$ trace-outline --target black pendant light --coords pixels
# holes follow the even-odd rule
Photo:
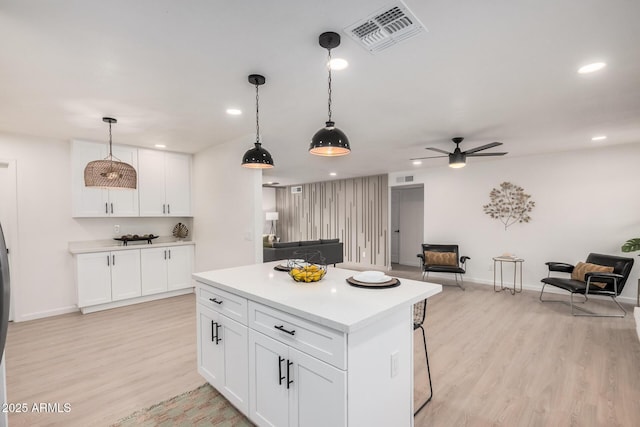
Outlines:
[[[328,60],[327,64],[328,70],[328,120],[325,127],[321,129],[313,136],[309,149],[310,153],[321,156],[340,156],[349,154],[351,150],[348,138],[341,130],[335,127],[335,123],[332,120],[332,102],[331,98],[332,92],[332,72],[330,63],[331,61],[331,49],[340,45],[340,35],[334,32],[324,32],[319,37],[319,42],[320,46],[327,49],[328,53]]]
[[[113,156],[112,151],[112,134],[111,127],[113,123],[117,123],[116,118],[107,117],[103,117],[103,121],[109,124],[109,154],[105,159],[101,160],[92,161],[87,164],[84,171],[84,179],[86,187],[94,187],[110,189],[137,189],[137,174],[134,168],[130,165]]]
[[[258,86],[265,84],[266,80],[264,76],[255,74],[248,75],[248,81],[255,86],[256,90],[256,140],[254,148],[250,149],[243,155],[242,166],[248,168],[255,168],[259,169],[272,168],[274,167],[274,163],[271,154],[261,146],[260,140],[259,123],[259,97]]]

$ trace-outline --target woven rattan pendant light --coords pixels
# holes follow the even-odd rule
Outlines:
[[[254,144],[254,148],[249,149],[243,156],[242,167],[258,169],[273,168],[274,164],[272,156],[266,149],[262,148],[260,141],[259,124],[259,94],[258,90],[259,86],[265,84],[266,80],[264,76],[255,74],[248,75],[248,82],[255,86],[256,92],[256,140]]]
[[[137,189],[137,174],[135,169],[130,165],[121,161],[112,155],[112,136],[111,125],[118,122],[115,118],[103,117],[103,121],[109,124],[109,155],[104,159],[89,162],[85,168],[84,173],[85,186],[112,189]]]
[[[327,64],[328,70],[328,120],[325,127],[316,132],[312,139],[309,149],[310,154],[322,156],[340,156],[350,154],[350,146],[349,141],[345,133],[336,127],[332,119],[332,75],[330,63],[331,61],[331,49],[340,45],[340,35],[334,32],[324,32],[319,37],[319,42],[320,46],[327,49],[328,53],[328,60]]]

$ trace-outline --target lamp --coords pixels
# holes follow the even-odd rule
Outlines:
[[[327,49],[328,53],[328,60],[327,64],[328,72],[328,120],[325,127],[316,132],[312,139],[309,149],[311,154],[322,156],[340,156],[349,154],[351,150],[348,138],[341,130],[335,127],[335,123],[332,120],[332,70],[330,65],[331,59],[331,49],[340,45],[340,35],[334,32],[324,32],[319,37],[319,42],[320,46]]]
[[[454,152],[449,154],[449,167],[454,168],[461,168],[465,166],[466,164],[466,155],[463,153],[457,148]]]
[[[248,81],[255,86],[256,90],[256,140],[254,148],[250,149],[243,155],[242,166],[248,168],[255,168],[259,169],[272,168],[275,166],[271,155],[268,151],[261,147],[259,128],[259,99],[258,86],[265,84],[266,80],[264,76],[255,74],[248,75]]]
[[[271,225],[271,229],[269,234],[275,235],[276,234],[276,230],[275,221],[279,220],[279,216],[278,212],[266,212],[266,220],[272,222]]]
[[[105,159],[101,160],[92,161],[87,164],[84,170],[84,179],[86,187],[92,187],[112,189],[137,189],[137,174],[135,169],[130,165],[113,156],[112,151],[112,134],[111,125],[118,122],[115,118],[103,117],[103,121],[109,124],[109,154]]]

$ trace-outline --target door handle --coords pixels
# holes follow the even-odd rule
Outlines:
[[[164,215],[166,213],[165,208],[166,210],[166,206],[164,203],[163,205],[163,213]]]
[[[293,380],[290,380],[290,368],[292,365],[294,363],[289,360],[287,360],[287,373],[286,371],[287,379],[287,389],[289,389],[291,384],[293,383]]]
[[[278,356],[279,360],[278,365],[279,363],[279,385],[282,385],[282,381],[286,378],[282,375],[282,362],[286,359],[282,358],[284,357]]]
[[[110,257],[111,256],[107,255],[107,265],[110,266]]]
[[[170,204],[167,204],[167,214],[170,214]]]
[[[106,214],[110,213],[108,211],[108,204],[109,203],[105,202],[105,214]]]
[[[171,259],[171,250],[168,250],[168,256],[169,254],[168,258]]]
[[[394,230],[395,233],[399,233],[400,232],[399,228],[398,230]]]
[[[289,330],[285,329],[283,325],[281,325],[275,326],[274,324],[274,328],[286,333],[293,336],[294,334],[295,336],[295,330]]]
[[[115,266],[115,255],[112,255],[112,265]]]
[[[214,342],[215,340],[215,330],[216,321],[215,323],[212,319],[211,321],[211,341]]]
[[[219,338],[219,329],[221,325],[218,323],[216,323],[215,329],[216,327],[216,332],[215,341],[216,345],[221,341],[223,340]]]
[[[115,213],[114,212],[113,203],[110,204],[111,208],[111,214]]]
[[[168,251],[164,250],[164,258],[166,261],[167,257],[167,252]]]

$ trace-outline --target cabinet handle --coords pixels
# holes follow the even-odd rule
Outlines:
[[[108,204],[109,203],[105,202],[105,214],[106,214],[110,213],[108,211]]]
[[[285,378],[286,377],[282,376],[282,363],[285,359],[283,357],[279,356],[278,355],[279,359],[279,385],[282,385],[282,382]]]
[[[274,328],[286,333],[293,336],[294,334],[295,336],[295,330],[294,330],[288,331],[290,330],[285,329],[283,325],[277,325],[279,326],[274,325]]]
[[[110,266],[110,257],[111,256],[107,255],[107,265]]]
[[[170,204],[167,204],[167,214],[170,214]]]
[[[215,342],[217,346],[219,342],[223,340],[219,338],[219,329],[221,325],[218,323],[216,323],[216,333]]]
[[[165,208],[165,206],[167,205],[163,204],[163,214],[165,214],[166,213]]]
[[[110,203],[111,209],[111,214],[115,213],[114,212],[113,203]]]
[[[164,258],[166,261],[167,257],[167,252],[168,251],[164,250]]]
[[[212,319],[211,324],[211,341],[214,342],[215,340],[215,330],[216,321],[215,323]]]
[[[112,255],[112,265],[115,266],[115,255]]]
[[[168,250],[168,254],[169,254],[168,258],[171,259],[171,250]]]
[[[286,374],[287,378],[287,389],[289,389],[291,384],[293,383],[293,380],[290,380],[290,368],[292,365],[294,363],[289,360],[287,360],[287,370]]]
[[[209,300],[219,305],[223,303],[223,301],[222,300],[218,300],[215,298],[209,298]]]

